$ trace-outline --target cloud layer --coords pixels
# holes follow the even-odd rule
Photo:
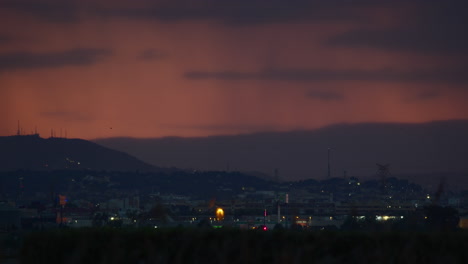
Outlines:
[[[468,80],[468,73],[463,69],[450,70],[444,69],[428,71],[419,70],[409,71],[402,71],[390,69],[375,70],[371,71],[357,70],[337,70],[315,69],[271,69],[257,72],[247,72],[225,71],[214,72],[192,71],[187,72],[183,75],[189,79],[193,79],[197,80],[204,79],[211,79],[235,81],[246,80],[262,80],[285,81],[297,81],[301,82],[306,81],[369,81],[396,82],[445,82],[466,83]]]
[[[227,1],[103,0],[99,1],[85,0],[6,0],[0,2],[0,16],[5,26],[0,28],[0,106],[0,136],[15,130],[17,119],[29,130],[36,125],[47,134],[51,128],[61,127],[82,138],[125,136],[140,137],[181,136],[203,136],[303,129],[314,129],[338,123],[379,122],[419,123],[433,120],[468,119],[468,76],[466,68],[468,37],[464,32],[467,25],[466,1],[342,0],[315,1],[251,0]]]
[[[56,68],[67,66],[88,66],[94,64],[111,54],[111,50],[101,49],[73,49],[65,51],[43,53],[21,52],[6,53],[0,54],[0,71],[27,69]]]
[[[468,36],[464,33],[468,22],[468,18],[464,12],[468,7],[467,1],[429,1],[422,3],[420,2],[415,6],[408,3],[410,7],[415,10],[411,20],[407,19],[396,25],[391,27],[377,29],[373,28],[360,28],[348,31],[333,37],[326,43],[331,45],[353,47],[370,47],[394,51],[402,51],[429,54],[450,54],[455,55],[462,54],[466,55],[468,51]]]

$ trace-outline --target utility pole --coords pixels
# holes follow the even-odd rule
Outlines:
[[[285,227],[287,230],[288,226],[288,210],[289,196],[287,192],[285,200]]]

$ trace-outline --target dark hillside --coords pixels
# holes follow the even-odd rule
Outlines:
[[[28,135],[26,136],[18,136],[0,137],[0,170],[7,171],[20,169],[29,170],[52,170],[75,169],[107,170],[120,171],[155,171],[157,168],[141,161],[134,157],[123,152],[117,151],[104,147],[92,142],[80,139],[52,138],[45,139],[35,135]]]

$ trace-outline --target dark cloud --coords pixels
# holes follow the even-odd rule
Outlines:
[[[5,35],[0,35],[0,45],[3,44],[9,43],[11,40],[11,38]]]
[[[356,70],[339,70],[317,69],[270,69],[265,71],[253,72],[219,71],[212,72],[196,71],[189,71],[184,74],[185,78],[194,80],[213,79],[217,80],[238,81],[243,80],[288,81],[310,82],[311,81],[373,81],[396,82],[439,82],[462,83],[468,82],[468,74],[465,69],[461,69],[449,70],[443,69],[436,71],[424,71],[420,70],[406,71],[401,71],[390,69],[385,69],[372,71]]]
[[[419,93],[416,97],[420,100],[426,100],[436,98],[441,96],[442,95],[438,92],[434,91],[426,91]]]
[[[41,112],[40,115],[45,118],[54,119],[62,121],[74,122],[79,121],[89,121],[94,119],[90,116],[82,113],[66,111],[50,111],[48,112]]]
[[[264,131],[275,131],[278,126],[271,124],[273,125],[243,124],[160,124],[159,127],[167,129],[193,130],[208,131],[223,132],[227,131],[231,131],[250,132],[255,131],[259,132]]]
[[[106,49],[73,49],[67,51],[59,52],[39,53],[21,52],[0,54],[0,72],[3,71],[25,69],[52,68],[67,66],[82,66],[91,65],[97,63],[98,61],[111,54],[111,51]]]
[[[418,7],[412,16],[403,21],[407,23],[394,28],[370,29],[358,29],[333,37],[326,42],[327,45],[345,46],[354,47],[362,47],[366,48],[371,47],[396,51],[403,51],[436,54],[468,54],[468,34],[465,33],[468,26],[468,16],[465,14],[468,7],[468,1],[417,1]]]
[[[317,20],[355,20],[360,19],[348,10],[354,6],[348,1],[339,1],[335,0],[323,1],[307,1],[303,0],[297,1],[269,0],[271,1],[251,0],[222,1],[212,0],[203,1],[194,1],[190,3],[183,1],[169,1],[162,3],[156,3],[149,7],[131,8],[133,7],[121,8],[107,8],[98,10],[98,14],[102,16],[110,16],[123,17],[131,19],[152,19],[166,21],[195,20],[217,20],[227,24],[238,25],[247,24],[270,23],[281,23],[294,21]],[[370,2],[361,0],[362,1],[355,1],[354,5],[364,2]]]
[[[439,92],[434,90],[426,90],[428,91],[423,91],[407,98],[406,102],[415,102],[431,100],[437,98],[441,97],[443,95]]]
[[[0,2],[0,9],[5,9],[11,12],[21,13],[25,14],[30,15],[39,19],[51,22],[74,22],[78,21],[78,7],[74,1],[48,0],[43,1],[29,0],[6,0]]]
[[[137,59],[144,60],[149,60],[147,61],[154,60],[158,60],[163,59],[167,57],[167,54],[161,51],[153,49],[149,49],[141,52],[137,57]]]
[[[344,97],[342,94],[334,92],[328,91],[311,91],[307,93],[307,97],[320,100],[323,101],[340,101],[344,99]]]
[[[372,48],[378,48],[395,51],[404,51],[431,54],[468,54],[468,38],[466,34],[441,32],[436,33],[427,31],[406,29],[398,29],[396,30],[359,30],[348,32],[330,39],[327,44],[338,46],[342,46]]]
[[[294,1],[272,0],[267,1],[259,0],[247,0],[225,1],[212,0],[186,1],[181,0],[167,1],[143,1],[137,4],[130,1],[120,3],[119,7],[114,7],[114,3],[110,0],[104,6],[98,3],[69,0],[65,1],[61,0],[6,0],[0,2],[0,8],[7,9],[17,13],[27,14],[45,21],[59,23],[80,21],[80,13],[104,17],[121,17],[131,19],[151,19],[163,21],[202,20],[215,20],[234,25],[266,23],[281,23],[294,21],[351,20],[360,19],[349,10],[361,4],[370,5],[373,1],[366,0],[346,1],[335,0],[319,1],[298,0]]]

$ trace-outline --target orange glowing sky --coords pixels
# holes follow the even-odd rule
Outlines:
[[[286,1],[137,1],[50,1],[17,0],[0,2],[0,16],[3,25],[0,29],[0,135],[16,134],[18,119],[25,134],[36,128],[41,136],[48,137],[52,128],[59,134],[87,139],[123,136],[137,137],[200,136],[318,128],[335,123],[382,122],[422,122],[434,120],[468,119],[468,97],[466,63],[468,52],[467,22],[465,1],[452,1],[448,4],[441,1],[298,1],[293,4]]]

